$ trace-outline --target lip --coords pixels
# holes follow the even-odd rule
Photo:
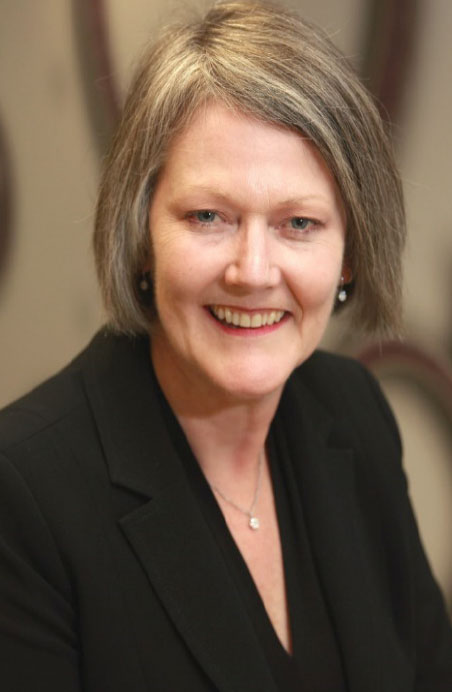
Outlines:
[[[279,306],[275,307],[276,306],[261,306],[257,308],[249,308],[244,306],[219,303],[212,303],[204,306],[209,309],[213,306],[220,306],[224,308],[228,308],[232,311],[247,313],[251,315],[256,313],[273,312],[283,311],[284,312],[289,312]]]
[[[277,322],[270,325],[266,325],[259,327],[238,327],[220,320],[212,313],[212,306],[206,305],[204,308],[211,321],[225,333],[239,337],[256,337],[271,333],[276,331],[286,323],[290,316],[290,312],[284,311],[283,317]],[[282,311],[278,308],[256,308],[252,309],[236,306],[218,304],[214,304],[229,308],[233,312],[235,311],[249,314],[251,316],[258,313]]]

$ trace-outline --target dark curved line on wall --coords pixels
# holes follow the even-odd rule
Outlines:
[[[385,372],[407,380],[419,386],[423,392],[436,407],[446,418],[449,424],[452,422],[452,368],[446,363],[431,355],[417,345],[393,341],[389,341],[381,344],[373,344],[367,347],[358,354],[358,359],[377,375],[384,375]]]
[[[0,278],[6,263],[8,253],[11,243],[13,208],[12,194],[13,188],[12,182],[11,161],[8,149],[6,143],[5,131],[0,121]]]
[[[420,22],[421,0],[370,0],[362,72],[366,85],[373,93],[384,119],[395,122],[400,118],[405,93],[413,61]],[[449,424],[452,419],[452,370],[448,363],[443,363],[414,344],[388,341],[382,344],[373,344],[365,348],[357,358],[375,372],[383,373],[388,372],[418,385],[429,398],[447,417]]]
[[[416,386],[421,393],[426,397],[439,420],[443,421],[452,442],[452,369],[449,365],[432,356],[416,345],[392,341],[377,345],[372,345],[363,350],[358,357],[360,361],[376,374],[384,379],[385,373]],[[452,597],[452,592],[450,586],[447,590],[449,595],[448,602]]]
[[[72,0],[72,11],[76,42],[83,82],[85,90],[88,113],[92,125],[97,147],[101,156],[103,156],[119,119],[121,111],[121,99],[115,75],[108,29],[108,21],[104,0]]]
[[[365,82],[375,96],[384,118],[393,122],[397,121],[411,65],[418,25],[420,0],[364,0],[364,11],[368,14],[363,47],[362,74]],[[121,97],[114,71],[105,0],[72,0],[73,16],[81,68],[86,92],[87,107],[100,153],[104,153],[121,113]]]
[[[383,118],[392,122],[398,121],[412,65],[419,24],[419,12],[420,0],[370,0],[363,52],[362,75],[367,86],[374,95]]]

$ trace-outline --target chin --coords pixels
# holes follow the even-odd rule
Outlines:
[[[218,386],[229,394],[232,398],[248,401],[265,398],[272,395],[280,393],[292,371],[293,370],[285,368],[278,371],[274,367],[260,368],[256,366],[248,368],[245,371],[241,368],[234,372],[229,371],[227,380],[224,373],[217,381]]]

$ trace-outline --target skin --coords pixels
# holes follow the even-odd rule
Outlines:
[[[276,632],[285,648],[291,650],[291,639],[278,528],[271,479],[265,452],[265,441],[285,383],[295,367],[304,362],[318,345],[329,321],[341,275],[348,272],[343,265],[346,221],[333,177],[313,145],[297,133],[259,121],[213,102],[200,109],[183,132],[172,142],[154,194],[149,214],[152,257],[143,269],[152,271],[158,319],[152,330],[151,355],[158,380],[209,483],[221,488],[224,494],[242,507],[249,507],[254,494],[258,458],[265,460],[257,510],[262,525],[258,532],[250,531],[242,513],[216,497],[230,530],[250,570]],[[225,306],[249,315],[284,310],[283,320],[270,327],[238,329],[226,326],[212,315],[211,306]]]

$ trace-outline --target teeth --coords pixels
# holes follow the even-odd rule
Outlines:
[[[259,313],[254,313],[251,315],[248,313],[233,311],[229,308],[220,306],[212,306],[212,312],[218,319],[234,326],[242,328],[259,328],[266,325],[270,326],[280,321],[285,313],[281,310]]]

